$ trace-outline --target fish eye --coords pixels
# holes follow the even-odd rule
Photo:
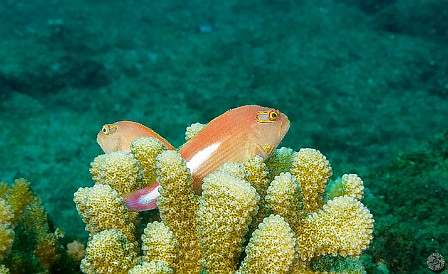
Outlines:
[[[102,128],[101,132],[104,134],[108,134],[109,130],[108,126],[106,125],[105,124]]]
[[[101,132],[104,135],[111,135],[115,133],[118,129],[117,125],[111,124],[107,124],[102,127]]]
[[[279,114],[279,111],[277,110],[271,110],[268,112],[268,116],[269,120],[274,121],[276,120]]]

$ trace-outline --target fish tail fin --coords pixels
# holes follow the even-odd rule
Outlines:
[[[160,195],[158,190],[160,186],[158,182],[148,187],[132,192],[123,195],[124,200],[124,204],[125,204],[129,211],[138,212],[142,211],[151,210],[157,208],[157,200]]]

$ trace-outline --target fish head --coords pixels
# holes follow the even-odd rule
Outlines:
[[[106,153],[120,150],[120,145],[121,133],[120,122],[115,122],[117,123],[103,125],[100,131],[98,132],[97,137],[97,142],[104,152]]]
[[[132,142],[139,138],[144,137],[149,137],[157,139],[162,142],[164,146],[168,149],[174,149],[174,147],[166,140],[158,134],[151,129],[139,123],[131,121],[119,121],[112,124],[105,124],[97,135],[97,142],[105,153],[116,151],[121,151],[130,152],[130,149]]]
[[[253,124],[252,129],[254,133],[255,142],[261,150],[257,154],[265,158],[269,157],[280,143],[285,136],[288,131],[290,127],[290,122],[286,114],[283,113],[276,109],[270,108],[262,108],[256,112]]]

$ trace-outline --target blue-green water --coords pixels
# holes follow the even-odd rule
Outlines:
[[[73,202],[73,194],[79,187],[92,185],[88,165],[101,151],[96,142],[96,134],[103,124],[121,120],[134,120],[149,126],[177,146],[183,144],[185,128],[195,122],[205,123],[230,108],[246,104],[257,104],[278,108],[291,119],[291,129],[281,145],[293,148],[310,147],[318,149],[330,159],[335,176],[355,172],[365,179],[365,185],[378,197],[386,197],[387,210],[371,209],[381,215],[376,223],[381,230],[373,242],[401,234],[396,248],[389,254],[374,244],[373,261],[385,261],[391,273],[421,273],[426,271],[426,257],[432,252],[440,252],[448,258],[448,234],[438,232],[448,224],[446,203],[440,203],[448,195],[447,154],[435,157],[428,141],[448,133],[448,1],[440,0],[386,1],[326,0],[290,1],[285,0],[211,1],[63,1],[41,0],[24,2],[5,0],[0,3],[0,179],[9,182],[22,176],[31,181],[33,190],[42,198],[45,206],[56,225],[73,237],[85,237],[84,227]],[[399,175],[402,189],[389,192],[388,184],[395,181],[380,176],[387,165],[402,153],[421,151],[436,159],[427,166],[439,167],[437,172],[412,172]],[[395,218],[394,203],[400,206],[400,222],[428,217],[412,215],[414,209],[410,201],[422,207],[420,211],[429,212],[440,209],[433,228],[404,226],[395,234],[388,234],[387,221]],[[428,174],[430,187],[412,179],[419,174]],[[420,193],[420,203],[405,196]],[[441,198],[434,201],[434,188]],[[443,146],[443,137],[439,137],[439,146]]]

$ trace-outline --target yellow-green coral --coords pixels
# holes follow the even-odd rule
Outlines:
[[[88,243],[85,257],[81,262],[81,270],[85,273],[126,273],[135,265],[134,261],[137,255],[134,251],[135,249],[132,243],[129,243],[124,234],[120,230],[113,229],[109,230],[105,230],[93,235]]]
[[[364,192],[363,182],[361,178],[356,174],[345,174],[340,178],[336,179],[336,180],[329,183],[325,192],[325,198],[328,200],[332,199],[338,196],[349,196],[353,197],[358,200],[362,200]]]
[[[11,222],[13,226],[16,226],[20,219],[22,214],[25,209],[27,205],[33,201],[35,197],[33,195],[31,191],[29,182],[25,178],[20,178],[15,180],[13,184],[8,189],[5,198],[13,209],[14,213],[14,217]]]
[[[1,262],[10,251],[14,240],[14,231],[10,224],[6,223],[0,223],[0,260]]]
[[[251,226],[251,230],[258,226],[266,216],[267,214],[267,210],[265,201],[264,201],[266,194],[270,181],[268,177],[269,171],[261,156],[255,156],[247,161],[243,164],[244,172],[244,179],[250,183],[256,190],[260,198],[258,211],[252,222]]]
[[[219,168],[220,172],[221,171],[229,173],[236,177],[241,179],[244,180],[246,175],[245,172],[244,166],[240,164],[233,162],[228,162]]]
[[[367,248],[372,238],[373,223],[374,221],[368,209],[361,203],[353,197],[345,196],[341,196],[328,201],[318,213],[313,213],[309,215],[301,226],[296,232],[299,242],[299,255],[302,260],[309,260],[317,256],[327,255],[358,256],[361,252]]]
[[[1,198],[0,199],[0,224],[7,224],[11,225],[14,218],[14,213],[13,209],[10,205],[5,199]]]
[[[235,270],[238,258],[243,248],[243,238],[253,217],[257,212],[258,207],[257,204],[259,197],[254,188],[247,182],[236,177],[229,173],[221,171],[218,171],[204,178],[202,195],[197,216],[199,224],[198,228],[200,237],[201,247],[203,253],[202,260],[202,265],[207,272],[214,273],[229,273]]]
[[[9,253],[12,247],[14,240],[15,233],[12,224],[14,217],[14,210],[4,198],[0,198],[0,261],[2,261]]]
[[[195,124],[192,124],[188,127],[186,128],[185,137],[186,142],[198,134],[205,126],[205,124],[197,123],[193,123]]]
[[[0,254],[0,259],[12,273],[25,272],[33,273],[49,271],[62,256],[63,250],[55,233],[56,228],[53,227],[40,199],[32,193],[29,182],[22,178],[15,180],[13,184],[0,183]]]
[[[178,249],[178,243],[172,231],[166,226],[162,223],[156,221],[147,225],[142,236],[142,241],[143,261],[150,262],[154,260],[166,262],[169,268],[176,268],[177,259],[179,250]]]
[[[133,191],[138,190],[141,186],[139,175],[138,163],[131,153],[127,153],[122,151],[117,151],[97,156],[91,164],[90,172],[94,181],[97,183],[109,185],[121,195]]]
[[[113,189],[109,185],[95,184],[93,187],[81,188],[74,194],[74,200],[79,214],[83,216],[83,220],[86,224],[86,230],[93,234],[109,229],[119,229],[131,243],[135,241],[135,215],[129,213],[123,202],[123,198]]]
[[[235,273],[330,273],[332,268],[327,265],[339,263],[341,272],[363,270],[362,266],[345,262],[355,262],[358,255],[366,249],[372,237],[373,219],[371,214],[359,201],[362,197],[362,180],[355,174],[343,176],[338,185],[327,185],[332,172],[329,162],[319,151],[312,149],[302,149],[298,152],[285,148],[277,149],[271,158],[264,161],[259,157],[255,157],[242,164],[226,163],[217,171],[204,178],[202,188],[202,196],[196,196],[192,187],[193,180],[185,162],[176,151],[165,151],[158,140],[148,138],[141,138],[132,144],[131,153],[123,153],[120,161],[105,160],[110,154],[102,155],[105,159],[95,160],[92,166],[96,187],[77,190],[75,201],[91,235],[87,254],[83,262],[83,271],[89,273],[106,263],[102,258],[94,256],[92,246],[96,246],[99,253],[107,244],[92,239],[110,228],[120,229],[123,233],[107,243],[112,244],[120,239],[125,247],[117,250],[116,264],[132,269],[129,273]],[[134,227],[127,225],[136,223],[134,213],[128,213],[118,192],[113,193],[112,188],[118,188],[128,174],[138,183],[147,180],[145,184],[151,184],[156,179],[160,184],[158,205],[162,222],[149,222],[142,237],[141,257],[136,257],[137,248]],[[250,226],[259,223],[254,217],[258,211],[261,217],[273,213],[252,234],[248,233]],[[107,183],[112,178],[119,178],[106,192],[93,190],[105,187],[99,183]],[[246,255],[239,270],[237,267],[247,240]],[[111,172],[106,176],[99,176],[98,170]],[[195,134],[193,130],[189,133],[190,137]],[[128,172],[123,166],[131,167]],[[122,256],[123,252],[131,256]]]
[[[1,264],[0,265],[0,274],[8,274],[10,273],[8,268],[5,266]]]
[[[0,182],[0,198],[4,198],[6,195],[8,188],[8,184],[5,182]]]
[[[46,269],[50,269],[53,264],[59,259],[61,255],[59,249],[57,240],[54,235],[55,234],[47,233],[38,237],[38,242],[36,243],[36,247],[34,252],[35,256],[39,259],[41,263]]]
[[[140,265],[136,265],[136,266],[129,270],[128,274],[172,274],[175,272],[168,266],[167,262],[154,260],[149,262],[144,262]]]
[[[310,212],[315,212],[324,204],[323,195],[328,182],[332,174],[332,169],[326,157],[317,150],[308,148],[302,148],[294,155],[290,173],[296,177],[300,184],[303,198],[305,211]]]
[[[166,148],[162,142],[157,139],[148,137],[142,137],[132,142],[131,147],[131,152],[136,160],[138,161],[139,171],[141,176],[142,182],[141,188],[154,184],[156,180],[155,165],[157,155],[161,153]]]
[[[40,262],[46,269],[50,269],[53,264],[61,257],[60,247],[57,241],[55,234],[51,232],[48,222],[48,216],[43,206],[41,198],[37,198],[27,206],[25,211],[22,217],[24,226],[30,231],[33,230],[36,236],[35,245],[34,255],[40,260]]]
[[[301,224],[306,215],[303,209],[303,203],[300,190],[300,186],[295,177],[288,172],[282,173],[272,181],[267,191],[266,199],[267,205],[271,213],[278,214],[287,220],[290,226],[295,230]]]
[[[199,272],[201,268],[199,263],[201,256],[201,251],[199,248],[199,236],[196,229],[197,225],[195,212],[197,211],[199,204],[192,187],[193,180],[184,160],[177,151],[164,151],[157,157],[156,170],[159,183],[161,187],[160,192],[161,196],[158,200],[158,205],[162,221],[172,230],[177,239],[179,246],[179,254],[178,271],[181,273],[195,273]]]
[[[289,172],[290,169],[292,164],[292,160],[295,154],[294,150],[290,148],[282,147],[280,148],[275,150],[273,154],[265,161],[267,166],[269,170],[269,177],[271,180],[276,176],[280,175],[283,172]]]
[[[246,256],[242,263],[240,268],[237,273],[240,274],[246,274],[257,273],[261,274],[268,273],[272,274],[277,273],[288,273],[296,257],[296,239],[293,232],[286,221],[280,215],[271,215],[263,220],[263,221],[254,232],[245,250],[246,252]]]

